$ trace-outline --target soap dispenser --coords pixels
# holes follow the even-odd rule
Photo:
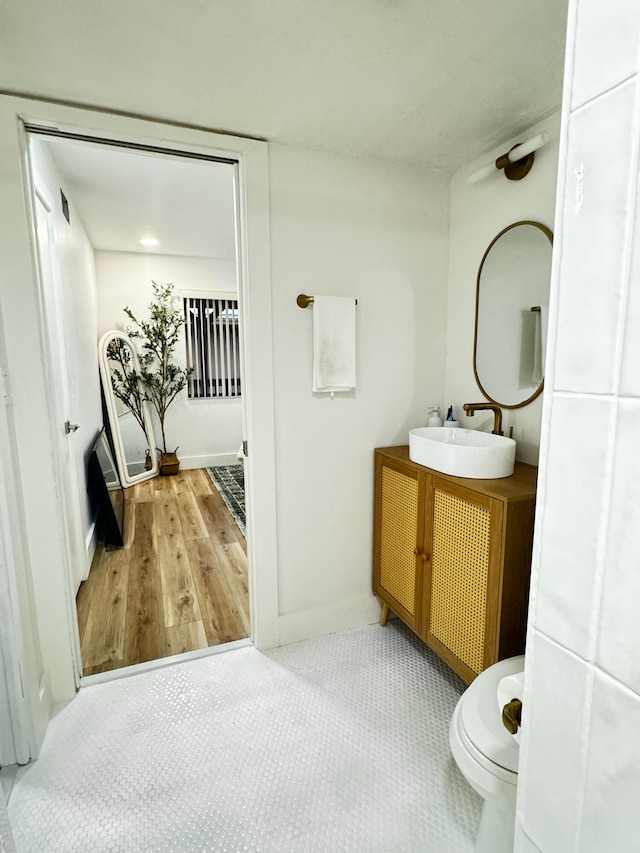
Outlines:
[[[427,421],[427,427],[443,427],[443,422],[440,413],[439,407],[432,407]]]

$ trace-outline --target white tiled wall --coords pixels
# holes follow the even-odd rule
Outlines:
[[[558,389],[609,394],[614,393],[616,373],[617,333],[625,270],[625,226],[634,205],[629,178],[632,168],[631,141],[637,86],[634,78],[597,98],[572,113],[568,129],[565,182],[561,229],[563,260],[559,293],[556,357],[554,368],[554,387]]]
[[[548,437],[544,512],[539,517],[541,555],[538,567],[537,586],[536,627],[550,637],[586,658],[589,650],[590,632],[590,616],[593,611],[600,543],[603,534],[601,521],[603,517],[605,496],[600,488],[594,488],[594,484],[605,482],[608,449],[614,403],[608,398],[584,395],[572,395],[562,392],[554,396],[552,412],[553,430]]]
[[[524,702],[525,724],[521,758],[515,851],[519,853],[592,853],[640,851],[640,549],[640,218],[637,214],[640,64],[640,3],[636,0],[570,0],[567,58],[556,228],[551,327],[556,329],[555,343],[550,345],[541,451],[540,482]]]

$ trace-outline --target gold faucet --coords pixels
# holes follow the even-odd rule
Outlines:
[[[463,403],[463,409],[468,417],[473,416],[476,411],[487,410],[493,411],[494,415],[494,428],[491,433],[498,435],[503,435],[502,428],[502,411],[497,405],[488,403]]]

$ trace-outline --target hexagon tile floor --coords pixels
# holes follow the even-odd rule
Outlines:
[[[163,853],[276,851],[280,853],[462,853],[472,850],[482,802],[462,778],[449,753],[448,723],[464,685],[433,653],[396,622],[383,629],[377,625],[294,644],[262,654],[249,647],[82,689],[76,698],[52,718],[40,759],[19,774],[8,805],[18,853],[78,852]]]

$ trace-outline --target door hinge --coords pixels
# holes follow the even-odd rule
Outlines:
[[[242,450],[244,457],[248,457],[248,444],[247,440],[243,440],[242,445]]]
[[[12,401],[11,398],[9,378],[5,368],[0,366],[0,394],[3,403],[6,407],[10,406]]]

